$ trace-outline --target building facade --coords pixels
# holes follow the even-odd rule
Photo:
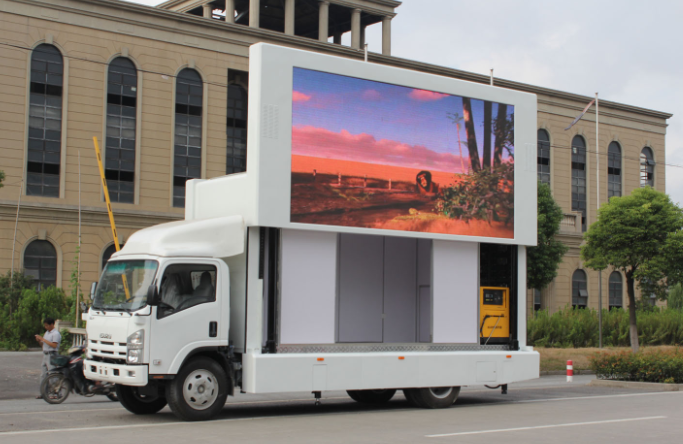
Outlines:
[[[185,180],[192,178],[210,178],[245,170],[248,84],[248,46],[264,42],[362,60],[366,26],[382,26],[382,53],[369,53],[369,61],[487,84],[489,77],[391,56],[391,22],[401,2],[390,0],[172,0],[153,8],[115,0],[0,0],[0,129],[0,169],[7,175],[0,193],[0,271],[23,270],[43,286],[53,284],[66,288],[75,266],[80,231],[82,282],[95,281],[114,248],[92,140],[97,136],[102,147],[106,179],[121,241],[143,227],[183,218]],[[600,102],[600,141],[596,144],[594,114],[590,113],[569,131],[563,130],[591,98],[498,79],[495,85],[538,94],[539,156],[539,179],[548,182],[565,213],[561,237],[570,247],[554,284],[539,294],[529,291],[529,302],[552,310],[571,304],[597,308],[597,274],[583,269],[579,256],[582,230],[596,219],[596,147],[600,152],[600,201],[605,202],[610,195],[627,194],[644,182],[664,192],[664,138],[669,114],[605,101]],[[608,272],[603,273],[603,306],[624,304],[625,283]],[[350,33],[350,46],[342,45],[342,34]]]

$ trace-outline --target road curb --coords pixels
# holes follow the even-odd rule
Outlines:
[[[680,391],[683,384],[660,383],[629,381],[594,379],[587,384],[590,386],[618,388],[640,389],[654,391]]]
[[[549,376],[566,375],[566,370],[560,370],[558,371],[542,371],[540,372],[540,376]],[[595,375],[595,372],[591,370],[574,370],[574,375]]]

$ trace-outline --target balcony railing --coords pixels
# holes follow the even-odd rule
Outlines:
[[[569,235],[575,235],[582,236],[582,225],[581,223],[582,213],[578,212],[565,212],[562,220],[560,224],[560,234]]]

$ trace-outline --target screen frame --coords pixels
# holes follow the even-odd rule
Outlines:
[[[247,174],[254,175],[257,200],[256,225],[292,229],[433,239],[535,246],[537,241],[537,186],[536,163],[537,95],[384,65],[260,43],[250,46]],[[307,69],[436,92],[511,105],[515,106],[514,238],[505,238],[394,230],[291,222],[291,179],[293,67]]]

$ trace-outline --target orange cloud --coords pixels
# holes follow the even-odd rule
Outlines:
[[[308,95],[298,91],[293,91],[293,96],[292,98],[293,102],[306,102],[310,100],[312,95]]]
[[[292,127],[292,154],[305,156],[334,159],[353,161],[454,173],[461,173],[460,157],[450,153],[440,153],[420,145],[411,145],[393,140],[383,139],[378,140],[373,136],[366,133],[352,134],[345,130],[337,133],[321,128],[310,126]],[[469,165],[469,158],[463,158],[465,165]]]
[[[432,101],[439,100],[443,98],[448,97],[448,94],[439,93],[425,90],[415,89],[409,93],[409,97],[415,100],[422,101]]]

